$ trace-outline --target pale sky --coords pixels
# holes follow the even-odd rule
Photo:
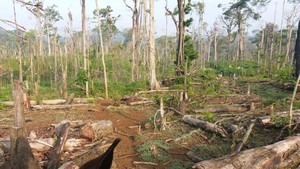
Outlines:
[[[51,5],[56,4],[58,9],[60,13],[63,18],[63,20],[55,24],[62,33],[67,25],[68,18],[67,14],[70,9],[73,15],[73,22],[74,30],[81,31],[81,9],[80,0],[43,0],[44,4],[44,8]],[[114,11],[113,16],[121,15],[120,19],[116,22],[117,27],[121,30],[131,27],[131,19],[132,13],[124,4],[123,0],[98,0],[99,8],[104,8],[108,5],[110,5]],[[257,22],[252,21],[250,22],[253,26],[248,29],[253,29],[258,28],[266,23],[266,21],[273,22],[274,18],[275,5],[277,1],[276,24],[279,25],[281,21],[282,5],[283,0],[272,0],[267,10],[263,13],[263,17],[261,21]],[[208,29],[210,29],[218,16],[222,14],[222,10],[216,6],[220,3],[227,4],[231,0],[204,0],[205,8],[204,21],[208,23]],[[22,7],[20,3],[16,3],[17,13],[17,22],[28,30],[36,28],[36,19],[26,8]],[[158,35],[163,35],[166,29],[165,22],[165,0],[155,0],[155,22],[156,31]],[[0,0],[0,19],[4,19],[13,21],[13,5],[12,0]],[[92,12],[95,8],[95,0],[86,0],[86,14],[88,18],[93,16]],[[168,25],[168,30],[169,34],[175,34],[175,28],[173,22],[169,16]],[[176,5],[177,1],[175,0],[168,0],[168,5],[170,10],[173,10]],[[6,26],[0,22],[0,26],[4,27],[7,29],[14,29]],[[126,0],[129,5],[132,5],[132,0]],[[199,2],[199,0],[193,0],[193,2]],[[194,18],[197,20],[199,18]]]

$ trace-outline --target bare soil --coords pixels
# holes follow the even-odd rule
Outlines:
[[[156,166],[151,165],[137,164],[133,164],[134,161],[143,161],[139,158],[139,154],[136,150],[138,145],[143,144],[143,139],[135,139],[140,135],[147,135],[147,138],[155,138],[158,132],[153,132],[153,130],[144,130],[144,124],[148,117],[156,111],[153,106],[147,107],[142,106],[130,107],[125,105],[121,105],[117,102],[113,100],[98,100],[94,107],[78,107],[70,109],[60,110],[42,110],[44,111],[30,110],[25,112],[26,128],[28,132],[34,130],[39,137],[51,137],[50,134],[51,127],[49,125],[61,122],[63,120],[82,120],[85,122],[96,120],[112,120],[115,131],[112,135],[107,136],[105,142],[109,143],[113,141],[114,138],[121,138],[121,141],[115,150],[113,168],[121,169],[140,168],[150,169],[155,168],[168,168],[168,162],[163,164],[158,162]],[[9,138],[9,129],[13,121],[13,107],[0,112],[1,116],[0,127],[0,138]],[[94,152],[91,154],[87,154],[84,159],[76,159],[75,162],[80,165],[82,162],[95,157],[103,152]],[[177,158],[187,160],[184,153],[183,148],[174,150],[173,154]]]

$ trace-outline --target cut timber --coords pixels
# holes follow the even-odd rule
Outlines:
[[[93,104],[73,104],[71,105],[38,105],[32,106],[33,109],[40,110],[52,110],[65,109],[77,107],[91,107],[95,105]]]
[[[184,92],[181,90],[149,90],[147,91],[140,91],[136,93],[135,92],[135,96],[137,96],[141,94],[145,94],[156,93],[162,93],[177,92]]]
[[[234,106],[220,105],[216,105],[214,106],[203,106],[205,107],[201,109],[197,109],[193,111],[196,113],[201,113],[208,112],[212,113],[227,112],[246,112],[250,110],[249,107],[250,106]]]
[[[108,120],[101,120],[97,121],[91,122],[87,124],[83,127],[81,128],[80,132],[82,137],[93,141],[99,139],[100,139],[105,136],[112,133],[114,131],[113,126],[113,125],[112,121]]]
[[[222,137],[226,137],[227,136],[227,132],[221,127],[215,124],[210,123],[205,121],[193,118],[192,118],[188,115],[186,115],[182,117],[182,120],[186,123],[199,127],[205,130],[206,130],[216,133],[220,134]]]
[[[294,136],[288,138],[285,140],[266,146],[243,151],[235,155],[230,156],[226,156],[219,158],[200,162],[193,166],[193,168],[200,169],[250,169],[248,168],[255,169],[272,169],[270,168],[279,169],[288,169],[296,167],[300,164],[300,151],[299,147],[300,141],[300,136]]]
[[[71,98],[72,96],[71,94],[69,98],[70,100],[66,99],[68,100],[61,99],[51,100],[44,100],[38,101],[34,100],[30,100],[30,105],[39,105],[37,104],[46,105],[55,105],[66,104],[71,101],[71,103],[76,104],[87,104],[93,102],[95,102],[95,98]],[[1,104],[9,106],[14,106],[14,101],[2,101],[4,102],[0,102]]]
[[[207,105],[208,104],[212,105],[213,104],[233,104],[231,103],[238,104],[248,104],[252,102],[257,103],[262,101],[261,97],[258,95],[254,95],[246,96],[242,95],[239,95],[235,96],[229,96],[225,98],[215,98],[209,99],[203,103]]]

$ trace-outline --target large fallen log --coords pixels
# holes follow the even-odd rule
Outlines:
[[[52,110],[65,109],[77,107],[92,107],[96,105],[94,104],[72,104],[70,105],[38,105],[32,106],[33,109],[38,110]]]
[[[300,147],[299,149],[300,141],[300,136],[295,136],[287,138],[287,139],[270,145],[243,151],[237,154],[214,159],[200,162],[194,165],[193,168],[200,169],[250,169],[248,168],[255,169],[288,169],[298,167],[300,163]]]
[[[226,137],[227,135],[227,133],[222,127],[215,124],[211,123],[201,120],[193,118],[192,118],[188,115],[186,115],[182,117],[182,120],[186,123],[199,127],[202,129],[210,131],[216,133],[220,134],[222,137]]]
[[[215,105],[213,106],[204,106],[204,108],[194,110],[195,113],[201,113],[208,112],[212,113],[229,112],[246,112],[250,110],[250,107],[248,106],[237,106],[221,105]]]

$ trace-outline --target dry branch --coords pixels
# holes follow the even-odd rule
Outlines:
[[[215,124],[210,123],[205,121],[193,118],[192,118],[188,115],[186,115],[182,117],[182,120],[186,123],[199,127],[205,130],[206,130],[216,133],[220,134],[222,137],[226,137],[227,136],[227,132],[221,127]]]
[[[248,128],[242,140],[242,141],[239,142],[236,148],[234,153],[236,153],[240,152],[243,146],[247,141],[254,125],[254,123],[251,123],[248,127]]]
[[[62,152],[67,139],[68,132],[70,127],[70,123],[66,123],[62,125],[61,126],[60,128],[59,126],[55,132],[58,138],[54,145],[54,147],[50,149],[49,155],[49,159],[50,159],[49,163],[47,167],[47,169],[51,169],[58,168],[60,163],[61,157]]]
[[[272,168],[292,168],[296,166],[300,163],[300,152],[299,148],[300,140],[300,136],[294,136],[288,138],[284,140],[271,145],[265,146],[243,151],[235,155],[227,156],[219,158],[203,161],[193,166],[193,168],[200,169],[246,169],[253,168],[251,169]]]

